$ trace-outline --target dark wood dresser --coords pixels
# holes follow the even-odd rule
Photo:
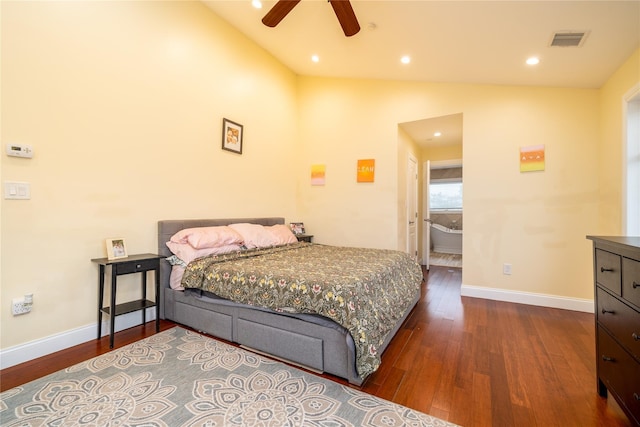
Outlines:
[[[593,241],[594,253],[595,304],[597,386],[599,394],[605,398],[609,391],[632,422],[640,427],[640,237],[620,237],[586,236]]]

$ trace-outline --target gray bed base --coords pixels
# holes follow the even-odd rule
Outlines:
[[[365,379],[358,376],[355,365],[355,347],[351,336],[346,329],[320,316],[307,315],[296,316],[236,303],[222,299],[204,297],[196,292],[179,291],[171,289],[169,282],[171,267],[166,260],[161,260],[160,275],[161,288],[160,297],[160,317],[189,327],[208,334],[290,362],[317,372],[324,372],[346,379],[350,384],[361,386]],[[172,255],[166,245],[172,235],[178,231],[187,228],[224,225],[235,223],[252,223],[265,225],[284,224],[284,218],[278,217],[266,218],[243,218],[188,220],[166,220],[158,221],[158,254],[168,257]],[[403,318],[399,320],[379,350],[384,350],[410,313],[410,308]],[[410,307],[413,308],[420,298],[419,291]]]

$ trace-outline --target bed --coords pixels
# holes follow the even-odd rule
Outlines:
[[[250,224],[266,228],[283,226],[285,218],[277,217],[190,220],[164,220],[158,222],[158,253],[165,257],[160,267],[160,317],[314,371],[331,374],[345,379],[351,384],[360,386],[371,372],[378,368],[380,357],[391,340],[420,298],[422,275],[420,267],[401,252],[378,250],[388,256],[400,261],[401,274],[386,266],[369,274],[387,282],[394,282],[394,289],[387,292],[381,283],[366,283],[367,295],[351,295],[354,291],[340,285],[336,289],[316,293],[315,274],[333,273],[333,265],[316,268],[332,251],[345,251],[353,255],[338,255],[345,259],[355,258],[350,265],[372,270],[376,263],[362,262],[377,250],[333,247],[304,242],[268,247],[252,247],[219,255],[197,258],[186,267],[181,282],[186,289],[177,288],[172,272],[176,252],[169,249],[166,243],[185,231],[209,227]],[[293,289],[302,297],[290,298],[285,306],[270,307],[262,300],[261,294],[249,285],[257,282],[256,277],[268,277],[272,271],[255,273],[252,269],[259,264],[272,266],[272,260],[288,260],[288,270],[294,275],[306,269],[293,263],[297,256],[302,263],[315,258],[315,272],[309,276],[283,279],[276,273],[269,289],[272,294],[283,288],[289,296]],[[397,304],[391,313],[380,314],[376,305],[368,305],[376,298]],[[372,327],[372,317],[353,318],[352,311],[357,311],[359,316],[371,316],[371,311],[384,320]],[[231,289],[240,279],[250,295],[239,295],[241,286]],[[308,304],[314,305],[321,314],[312,314]],[[355,275],[352,279],[359,284],[352,289],[363,288]],[[402,282],[400,291],[395,288],[395,282]],[[335,312],[337,307],[343,307],[342,314]],[[333,277],[325,280],[321,274],[319,280],[334,281]],[[366,327],[366,334],[361,330],[363,323]],[[233,267],[242,271],[225,270]],[[287,287],[281,284],[288,281]]]

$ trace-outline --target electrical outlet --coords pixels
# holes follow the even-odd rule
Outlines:
[[[506,275],[511,275],[512,273],[512,265],[508,263],[504,263],[503,266],[503,274]]]
[[[32,303],[25,303],[25,302],[24,298],[16,298],[12,300],[12,313],[14,316],[28,313],[31,311],[32,307]]]

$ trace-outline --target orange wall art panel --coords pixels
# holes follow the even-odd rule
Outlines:
[[[362,159],[357,161],[357,182],[374,182],[375,170],[375,159]]]

